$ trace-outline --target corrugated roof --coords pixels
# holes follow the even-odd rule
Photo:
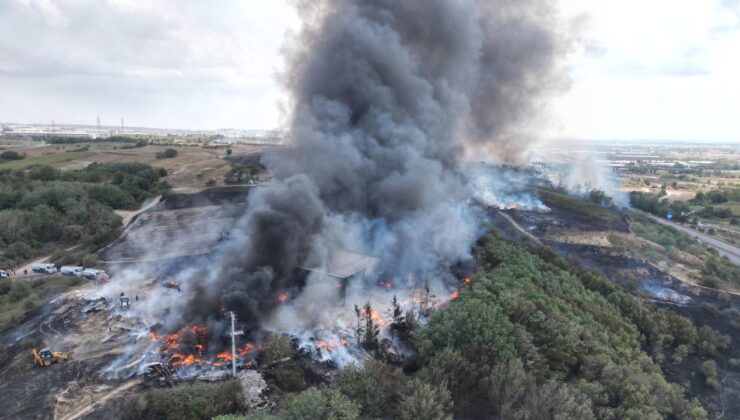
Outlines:
[[[333,250],[330,253],[326,263],[323,267],[313,267],[315,268],[301,267],[304,269],[311,272],[322,274],[341,279],[345,279],[364,271],[367,272],[371,271],[380,260],[378,258],[357,254],[342,250]]]

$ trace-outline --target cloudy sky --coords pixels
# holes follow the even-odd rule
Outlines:
[[[280,49],[285,32],[297,26],[297,17],[285,0],[0,0],[0,122],[60,122],[93,124],[99,114],[103,123],[116,124],[125,116],[127,125],[182,128],[224,128],[270,129],[277,126],[281,93],[274,76],[281,64]],[[591,139],[658,139],[740,141],[740,0],[563,0],[564,14],[579,18],[584,44],[571,58],[573,85],[569,93],[554,102],[551,124],[546,136]]]

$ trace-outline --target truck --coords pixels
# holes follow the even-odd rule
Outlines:
[[[79,273],[83,271],[84,269],[83,267],[79,266],[62,266],[59,270],[61,274],[69,276],[79,276]]]
[[[35,263],[33,264],[32,265],[32,271],[35,272],[39,273],[52,274],[57,272],[57,269],[54,263]]]

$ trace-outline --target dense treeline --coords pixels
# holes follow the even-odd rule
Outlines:
[[[713,204],[721,204],[733,201],[740,201],[740,189],[733,189],[729,190],[718,190],[707,192],[698,192],[695,197],[688,202],[676,201],[670,201],[664,198],[663,195],[656,195],[640,192],[630,192],[630,202],[633,207],[642,210],[660,217],[666,218],[669,211],[671,211],[673,219],[680,222],[687,222],[692,213],[689,205],[702,206],[706,206],[696,213],[705,217],[713,217],[725,219],[736,219],[730,208],[726,208],[714,207]]]
[[[146,198],[158,193],[167,186],[161,179],[167,172],[149,165],[134,163],[91,164],[84,169],[63,172],[48,166],[35,166],[23,171],[0,170],[0,249],[5,250],[0,257],[0,267],[12,267],[25,260],[62,245],[80,244],[97,247],[117,237],[121,221],[112,209],[131,209]]]
[[[286,401],[276,414],[253,413],[246,417],[256,419],[347,418],[447,419],[452,418],[558,419],[704,419],[708,414],[696,400],[689,402],[681,385],[669,383],[663,375],[660,363],[679,363],[690,355],[711,358],[730,345],[729,339],[706,326],[698,328],[687,318],[669,310],[654,308],[612,284],[600,274],[575,268],[548,251],[530,252],[491,236],[477,251],[481,269],[470,284],[463,287],[458,298],[433,316],[409,338],[417,357],[405,365],[407,374],[379,362],[368,362],[362,367],[351,365],[340,372],[328,387],[308,390]],[[705,370],[712,372],[710,361]]]
[[[684,222],[688,220],[688,215],[690,211],[689,205],[683,202],[677,201],[670,202],[659,195],[655,195],[641,192],[630,192],[630,204],[633,207],[663,218],[666,218],[669,211],[672,212],[672,219],[677,221]]]

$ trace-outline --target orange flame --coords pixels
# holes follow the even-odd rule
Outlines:
[[[341,346],[345,346],[346,345],[348,341],[344,338],[340,338],[338,342],[335,340],[320,340],[314,343],[315,347],[318,349],[330,349],[335,348],[341,345]]]
[[[391,288],[395,287],[395,285],[392,281],[388,280],[378,280],[377,284],[380,286],[387,288]]]
[[[460,291],[456,290],[452,292],[450,297],[452,301],[453,300],[459,297],[459,292]]]
[[[278,301],[280,302],[284,302],[286,301],[288,296],[287,295],[285,292],[280,292],[278,296]]]
[[[463,279],[463,283],[466,284],[470,284],[471,281],[470,277],[466,277]]]
[[[216,357],[217,359],[221,359],[227,361],[232,361],[233,357],[231,352],[226,350],[217,354]]]
[[[249,352],[253,351],[256,347],[253,343],[247,342],[242,347],[237,350],[237,353],[242,356]]]
[[[383,326],[387,323],[384,321],[386,320],[382,319],[381,315],[378,311],[374,310],[372,310],[371,313],[371,319],[375,321],[378,325]]]

